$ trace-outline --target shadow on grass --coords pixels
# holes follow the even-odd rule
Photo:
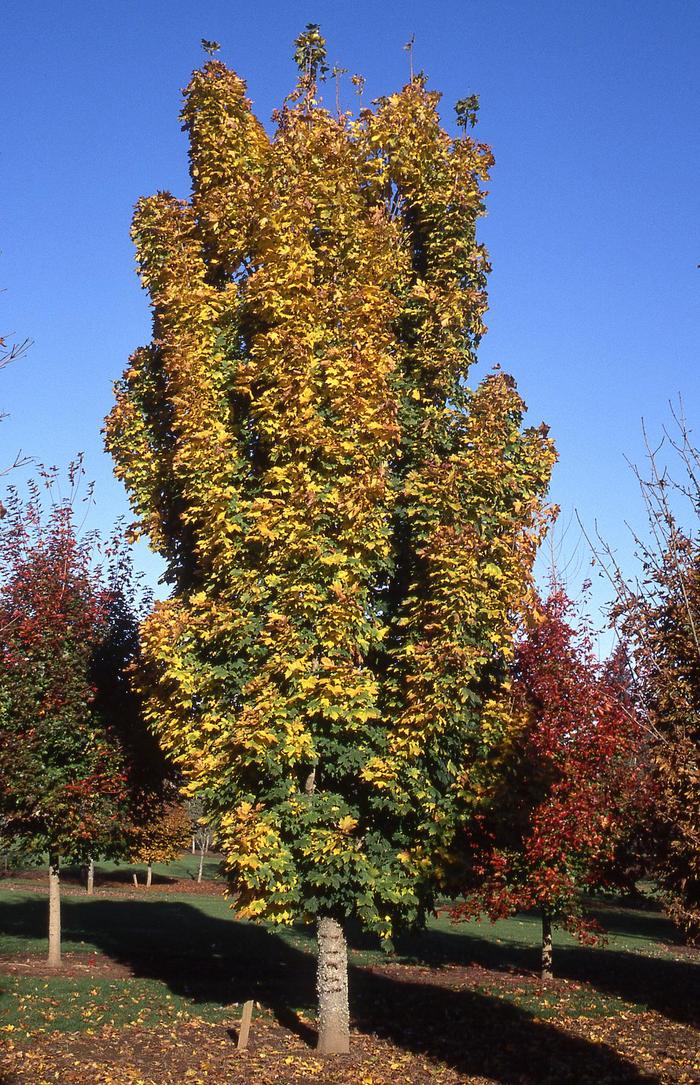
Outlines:
[[[252,998],[271,1009],[282,1025],[295,1031],[305,1043],[312,1041],[312,1030],[298,1018],[296,1010],[313,1011],[315,1000],[315,963],[308,940],[298,937],[296,946],[261,927],[211,916],[184,902],[159,900],[154,902],[66,899],[64,906],[64,928],[68,937],[83,939],[132,970],[136,976],[162,981],[173,993],[190,997],[195,1002],[237,1003]],[[405,979],[354,967],[350,970],[354,1022],[361,1031],[386,1037],[402,1049],[451,1066],[464,1076],[489,1076],[503,1085],[559,1085],[565,1082],[652,1085],[659,1079],[638,1073],[631,1064],[608,1047],[571,1036],[507,1003],[472,991],[456,991],[428,982],[416,982],[409,972]],[[25,937],[40,938],[45,930],[46,902],[41,900],[0,903],[0,929]],[[457,934],[434,932],[426,937],[427,959],[458,948],[473,959],[482,944]]]
[[[557,978],[592,984],[598,991],[654,1010],[683,1024],[700,1025],[700,1000],[698,996],[700,981],[700,966],[690,961],[679,961],[609,948],[601,949],[587,947],[555,944],[554,968]],[[530,945],[508,941],[499,942],[471,935],[465,929],[456,924],[453,930],[429,930],[417,938],[404,939],[397,947],[401,954],[435,966],[451,964],[475,964],[498,971],[538,974],[540,962],[538,949]],[[623,932],[622,919],[617,929],[608,921],[607,930]],[[624,933],[634,933],[632,921],[627,921]],[[654,930],[663,929],[666,921],[660,919]],[[650,929],[642,924],[637,930]]]
[[[589,903],[587,910],[609,934],[642,939],[646,941],[660,943],[664,945],[685,945],[681,931],[665,916],[658,911],[659,906],[643,898],[634,897],[627,902],[623,908],[615,901],[597,900]]]

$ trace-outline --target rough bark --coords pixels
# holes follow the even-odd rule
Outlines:
[[[87,895],[94,895],[94,860],[90,858],[87,868],[87,876],[86,883]]]
[[[317,1049],[322,1054],[343,1054],[349,1052],[349,1018],[347,944],[342,927],[336,920],[329,917],[321,917],[318,922],[318,960],[317,985],[319,1016]]]
[[[49,857],[49,917],[48,940],[48,954],[47,961],[49,966],[57,968],[61,967],[61,912],[60,889],[60,872],[58,856],[52,853]]]
[[[150,862],[147,866],[146,884],[146,888],[149,889],[152,883],[152,865]]]
[[[543,982],[550,982],[553,978],[553,967],[552,960],[553,954],[551,917],[548,912],[542,911],[542,944],[541,967],[541,977]]]
[[[309,774],[305,782],[305,792],[308,796],[314,793],[316,788],[316,767],[314,767]]]

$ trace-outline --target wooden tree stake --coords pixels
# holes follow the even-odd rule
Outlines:
[[[240,1050],[245,1050],[248,1045],[249,1035],[252,1018],[253,1006],[253,1000],[248,1000],[243,1005],[241,1020],[238,1036],[237,1047]]]

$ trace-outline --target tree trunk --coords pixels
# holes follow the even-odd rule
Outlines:
[[[87,880],[86,878],[87,895],[94,895],[94,860],[90,857],[87,869]]]
[[[541,967],[541,978],[543,983],[547,983],[553,979],[553,971],[552,958],[553,954],[551,917],[549,913],[543,910],[542,915],[542,944]]]
[[[203,870],[203,866],[205,851],[205,845],[203,840],[200,849],[200,855],[197,882],[200,883],[202,882]]]
[[[152,864],[148,863],[147,867],[146,884],[146,888],[149,889],[152,883]]]
[[[318,1012],[318,1052],[325,1054],[344,1054],[349,1052],[349,1016],[347,946],[343,929],[337,921],[329,917],[318,919],[318,967],[317,974]]]
[[[49,918],[48,941],[48,966],[57,968],[61,967],[61,912],[60,889],[60,878],[59,857],[52,852],[49,857]]]

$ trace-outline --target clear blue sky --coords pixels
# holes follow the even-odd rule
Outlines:
[[[132,0],[108,4],[85,0],[4,0],[0,17],[3,80],[0,155],[0,331],[35,340],[28,358],[0,374],[0,402],[9,415],[0,427],[0,465],[21,448],[43,462],[64,464],[81,449],[98,492],[93,524],[105,525],[128,507],[101,446],[100,425],[111,404],[111,386],[134,347],[150,339],[147,300],[137,282],[128,232],[132,205],[139,196],[162,188],[187,196],[186,145],[177,120],[181,89],[202,59],[201,37],[222,42],[221,57],[245,77],[258,114],[265,122],[295,81],[291,42],[307,21],[321,22],[331,60],[367,77],[367,99],[394,90],[407,80],[406,40],[415,32],[415,61],[444,94],[444,120],[452,127],[454,100],[476,91],[482,98],[478,136],[495,148],[496,166],[481,235],[492,255],[490,331],[482,346],[482,370],[497,361],[517,378],[534,423],[548,422],[561,455],[552,490],[566,524],[574,507],[630,559],[623,519],[643,522],[642,507],[625,458],[642,459],[641,416],[655,434],[669,417],[667,401],[682,392],[690,421],[700,429],[699,321],[700,311],[700,90],[700,4],[695,0],[433,0],[375,3]],[[137,560],[155,578],[158,563],[142,549]],[[565,552],[577,542],[573,527],[564,542]]]

